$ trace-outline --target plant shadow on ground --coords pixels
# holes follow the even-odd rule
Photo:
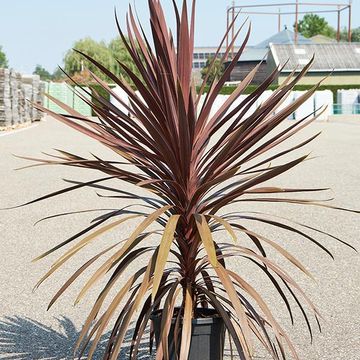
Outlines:
[[[65,317],[58,319],[60,331],[57,331],[35,320],[26,317],[10,316],[6,316],[0,320],[0,358],[10,360],[38,360],[42,359],[53,360],[67,360],[79,358],[73,356],[73,349],[79,335],[79,332],[71,320]],[[106,341],[110,335],[109,333],[103,336],[93,357],[94,360],[101,360],[106,346]],[[148,347],[148,343],[144,343],[141,347],[138,358],[140,360],[149,360],[153,358],[149,356]],[[128,359],[129,346],[127,342],[119,355],[119,360],[123,360]],[[126,339],[128,343],[131,339],[131,333],[128,333]],[[87,359],[87,350],[84,355],[81,359]]]
[[[60,331],[57,331],[35,320],[26,317],[12,316],[5,316],[0,321],[0,358],[8,360],[71,360],[79,358],[73,356],[73,349],[80,333],[71,320],[65,316],[57,319]],[[93,357],[93,360],[101,360],[103,355],[110,332],[102,337]],[[128,360],[129,345],[132,335],[132,330],[126,336],[125,343],[119,356],[119,360]],[[155,358],[149,355],[148,342],[144,342],[141,346],[137,360],[151,360]],[[230,359],[230,351],[227,345],[225,351],[225,359]],[[81,359],[86,360],[89,347]],[[240,358],[234,354],[234,360]],[[253,359],[260,359],[260,356]]]

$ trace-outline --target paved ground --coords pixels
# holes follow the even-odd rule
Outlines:
[[[51,296],[74,269],[84,261],[84,257],[80,257],[32,294],[32,287],[52,262],[48,259],[32,265],[31,259],[86,225],[91,217],[85,216],[75,216],[42,223],[34,227],[34,222],[45,216],[69,210],[83,210],[96,207],[117,208],[123,204],[117,201],[104,199],[100,201],[93,190],[82,190],[76,193],[63,196],[54,201],[48,201],[11,211],[0,212],[0,358],[17,359],[71,359],[72,346],[92,301],[82,303],[77,308],[71,305],[80,284],[76,283],[62,300],[57,303],[51,311],[46,312],[46,307]],[[360,256],[346,248],[326,238],[319,237],[334,252],[336,259],[335,263],[311,245],[292,237],[286,239],[287,248],[295,253],[315,275],[317,283],[310,283],[297,273],[297,278],[318,305],[324,317],[322,334],[315,333],[314,343],[310,345],[305,330],[305,325],[300,316],[295,316],[299,323],[293,328],[289,325],[283,305],[266,284],[250,268],[235,263],[236,270],[243,273],[264,292],[266,299],[270,301],[277,316],[285,324],[303,360],[360,360]],[[21,171],[13,171],[18,167],[25,165],[26,161],[14,158],[12,154],[39,156],[41,151],[49,151],[54,147],[86,155],[90,152],[106,156],[111,154],[98,145],[50,119],[38,126],[0,138],[0,207],[12,206],[63,187],[62,178],[82,180],[92,179],[94,175],[81,170],[58,167],[34,168]],[[308,162],[280,180],[291,186],[330,186],[336,195],[336,204],[360,209],[360,124],[335,122],[314,124],[307,132],[324,131],[322,138],[308,147],[318,158]],[[309,223],[318,225],[322,230],[327,230],[360,248],[359,230],[360,226],[359,216],[314,208],[306,212],[295,206],[281,206],[272,213],[281,214]],[[263,228],[267,235],[280,235]],[[255,357],[264,359],[260,351]],[[95,297],[95,292],[90,295],[90,300]]]

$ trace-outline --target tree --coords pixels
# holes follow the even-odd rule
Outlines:
[[[224,66],[221,61],[220,59],[216,59],[213,66],[210,71],[210,73],[207,80],[207,85],[211,84],[215,78],[218,79],[221,77],[224,71]],[[208,58],[205,66],[201,71],[201,75],[202,79],[205,79],[208,73],[210,68],[210,64],[211,64],[214,58],[210,57],[211,58]]]
[[[91,57],[102,65],[104,66],[117,76],[122,76],[131,84],[133,83],[119,62],[126,65],[127,67],[137,75],[139,75],[138,71],[134,63],[131,59],[128,51],[120,38],[113,39],[108,45],[104,41],[98,42],[90,38],[86,38],[75,42],[74,48]],[[80,54],[73,50],[70,50],[66,55],[64,61],[64,70],[71,76],[78,74],[77,79],[86,78],[90,81],[92,80],[86,75],[84,78],[84,70],[88,69],[103,80],[110,80],[97,67],[87,60]]]
[[[358,28],[352,29],[351,40],[353,42],[360,42],[360,27],[356,27]]]
[[[58,67],[54,70],[54,71],[52,75],[52,79],[55,81],[61,81],[65,79],[66,77],[62,70]]]
[[[352,28],[351,37],[351,41],[354,42],[360,42],[360,27],[358,27],[353,29]],[[341,40],[344,41],[348,41],[348,32],[347,28],[343,28],[341,32]]]
[[[298,22],[298,30],[304,37],[308,38],[312,37],[316,35],[323,35],[332,38],[336,37],[336,32],[334,28],[329,25],[325,18],[319,16],[315,14],[306,14],[303,19]]]
[[[0,68],[7,68],[8,66],[8,61],[6,55],[2,50],[2,48],[0,45]]]
[[[33,74],[41,76],[40,77],[40,79],[45,81],[52,80],[52,74],[43,67],[41,65],[37,64],[33,73]]]
[[[89,56],[107,68],[110,68],[112,61],[110,53],[106,43],[102,41],[98,42],[90,38],[86,38],[78,41],[74,44],[74,49],[82,52]],[[107,80],[106,76],[94,65],[90,62],[86,60],[83,56],[74,50],[69,50],[65,56],[64,61],[64,69],[67,74],[71,76],[81,72],[86,68],[88,69],[104,80]]]
[[[124,69],[119,63],[124,64],[135,74],[140,77],[140,74],[134,62],[131,58],[129,53],[123,42],[121,38],[116,38],[109,42],[109,50],[112,58],[111,71],[118,76],[123,76],[128,83],[133,84],[130,78]]]

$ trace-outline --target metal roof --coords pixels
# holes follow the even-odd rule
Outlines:
[[[309,72],[334,71],[360,71],[360,43],[332,43],[330,44],[311,44],[287,45],[271,44],[270,47],[271,53],[277,65],[284,64],[287,62],[283,71],[286,72],[290,72],[296,69],[302,69],[315,53],[315,60]]]
[[[244,51],[239,60],[239,62],[248,61],[260,61],[264,59],[266,62],[266,55],[268,54],[269,50],[268,48],[259,48],[261,49],[251,47],[247,47]]]
[[[195,46],[194,49],[194,53],[201,53],[216,52],[218,49],[218,47],[214,46]],[[234,51],[236,51],[240,49],[240,47],[238,46],[234,46]],[[226,50],[226,47],[222,47],[220,51],[223,52],[227,51]]]
[[[309,38],[311,39],[313,43],[318,44],[333,43],[337,43],[337,40],[320,34],[319,34]]]
[[[285,29],[275,34],[269,38],[256,45],[255,48],[268,48],[271,43],[276,44],[294,44],[295,42],[295,33],[287,29]],[[300,44],[310,44],[312,43],[311,39],[306,38],[300,34],[298,34],[297,43]]]

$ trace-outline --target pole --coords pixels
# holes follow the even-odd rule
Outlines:
[[[232,42],[234,41],[235,35],[235,26],[234,22],[235,18],[235,1],[233,1],[232,4]],[[234,43],[232,45],[231,54],[232,60],[234,56]]]
[[[226,49],[228,49],[229,45],[229,27],[230,23],[229,18],[229,7],[227,7],[227,28],[226,43]],[[227,53],[226,60],[228,60],[228,55]]]
[[[278,32],[282,31],[281,30],[281,10],[279,7],[278,14]]]
[[[348,29],[348,42],[351,42],[351,38],[352,34],[351,27],[352,23],[351,25],[352,15],[352,0],[349,0],[349,12]]]
[[[340,42],[340,27],[341,27],[340,23],[341,19],[340,6],[338,6],[338,12],[337,10],[338,15],[337,22],[337,42]]]
[[[298,18],[299,6],[299,2],[300,1],[296,0],[295,9],[296,7],[295,14],[295,41],[294,41],[296,45],[298,42]]]

